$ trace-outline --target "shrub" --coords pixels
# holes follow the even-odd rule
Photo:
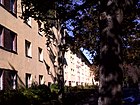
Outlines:
[[[50,89],[51,89],[51,93],[52,92],[58,93],[59,91],[58,84],[51,84]]]
[[[22,91],[16,90],[9,90],[5,91],[1,91],[0,94],[0,105],[30,105],[28,98],[24,96],[21,92]]]
[[[50,101],[51,97],[51,92],[48,86],[44,85],[33,85],[32,87],[24,90],[23,93],[30,101],[30,103],[34,105],[38,105],[44,102],[46,102]]]

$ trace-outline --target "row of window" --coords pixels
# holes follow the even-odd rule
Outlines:
[[[14,52],[16,53],[17,51],[17,34],[10,30],[6,28],[1,25],[0,26],[0,47],[4,49],[9,51]],[[27,57],[32,57],[32,47],[31,42],[30,42],[26,40],[25,41],[25,53]],[[40,61],[43,61],[43,52],[42,48],[38,47],[38,56]]]
[[[32,75],[28,73],[27,72],[25,76],[26,76],[25,78],[26,88],[32,87],[31,86],[33,82]],[[43,75],[39,75],[39,84],[44,84],[44,79]]]
[[[27,57],[32,57],[32,46],[31,42],[30,42],[26,40],[25,41],[25,53]],[[39,61],[43,61],[43,52],[42,48],[38,47],[38,53]]]
[[[68,81],[69,84],[67,85],[72,86],[72,82],[73,84],[76,83],[76,86],[81,85],[83,85],[83,83],[82,81],[80,85],[80,82],[72,81]],[[85,82],[85,84],[86,84],[86,83]]]
[[[0,69],[0,90],[2,90],[7,89],[5,90],[10,89],[16,89],[17,87],[17,72],[12,70],[6,70]],[[28,73],[26,73],[25,76],[25,83],[27,88],[31,87],[33,81],[32,80],[32,75]],[[43,75],[39,75],[39,84],[44,84],[44,79]]]
[[[0,0],[0,5],[1,5],[7,10],[14,15],[18,14],[17,13],[17,0]],[[43,27],[44,24],[40,22],[38,22],[38,34],[42,36],[43,34],[44,36],[44,30],[43,32],[44,25]],[[31,26],[32,21],[31,23],[32,18],[31,17],[27,17],[29,18],[25,21],[23,22],[26,23],[30,28]]]

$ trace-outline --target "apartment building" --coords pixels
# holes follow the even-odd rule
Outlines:
[[[91,65],[90,63],[82,52],[80,51],[75,54],[70,50],[68,50],[65,54],[66,64],[67,64],[64,69],[64,75],[65,85],[67,86],[71,86],[84,85],[82,86],[88,85],[92,85],[93,83],[93,79],[92,72],[94,71],[90,71],[90,67]]]
[[[61,39],[59,30],[57,30],[54,26],[52,29],[53,32],[55,37],[55,41],[47,46],[46,45],[46,40],[47,40],[45,36],[42,32],[39,31],[38,23],[29,17],[27,22],[21,19],[22,11],[21,0],[0,0],[0,14],[1,12],[0,19],[0,90],[7,89],[14,89],[22,87],[30,87],[33,82],[40,84],[44,84],[49,85],[49,84],[54,82],[55,81],[57,66],[58,63],[56,59],[57,59],[58,53],[59,47],[58,49],[59,39]]]

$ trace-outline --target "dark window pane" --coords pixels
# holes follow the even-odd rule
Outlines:
[[[8,29],[4,29],[4,47],[9,50],[12,50],[12,42],[10,32]]]
[[[11,47],[12,51],[17,51],[17,35],[15,33],[11,32]]]
[[[4,0],[4,4],[6,9],[9,10],[10,10],[10,0]]]
[[[16,83],[17,81],[16,76],[16,72],[12,72],[11,70],[5,70],[4,73],[3,79],[3,83],[4,89],[7,89],[5,90],[10,89],[16,89]]]
[[[26,73],[25,81],[26,83],[26,88],[32,87],[31,86],[31,74]]]
[[[16,13],[17,9],[17,4],[16,0],[10,0],[10,10],[14,13]]]
[[[4,34],[3,33],[4,29],[0,24],[0,46],[4,46]]]

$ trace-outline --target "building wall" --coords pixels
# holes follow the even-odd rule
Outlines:
[[[42,83],[48,84],[48,82],[53,82],[53,78],[51,77],[55,77],[55,73],[54,72],[55,70],[53,62],[50,60],[49,56],[49,52],[46,46],[46,39],[45,35],[39,35],[38,32],[38,24],[32,18],[31,21],[31,26],[26,24],[21,18],[21,0],[17,0],[17,16],[16,16],[12,14],[7,10],[4,8],[6,7],[0,4],[0,14],[1,12],[0,19],[0,25],[10,30],[15,33],[16,33],[17,37],[17,51],[15,52],[8,51],[6,50],[2,47],[0,47],[0,70],[7,70],[16,71],[17,73],[17,78],[18,86],[25,86],[26,84],[25,80],[26,76],[26,73],[31,74],[32,79],[31,82],[38,82],[39,84],[39,75],[43,76]],[[31,44],[31,57],[27,57],[25,52],[25,40],[29,41]],[[43,61],[39,61],[39,57],[38,48],[41,48],[43,52]],[[55,48],[58,46],[53,46],[52,48],[56,53],[57,56],[57,52],[58,48]],[[56,29],[54,27],[53,30],[55,30],[55,35],[59,34],[58,33]],[[50,67],[49,69],[51,73],[48,74],[48,70],[47,72],[48,67]],[[0,83],[2,83],[3,79],[2,80],[0,77],[1,81]]]
[[[86,62],[81,59],[83,59],[82,56],[84,55],[81,55],[79,54],[81,53],[73,54],[69,49],[68,52],[65,53],[65,56],[67,64],[64,69],[64,76],[65,84],[66,86],[70,86],[71,84],[71,86],[84,85],[82,86],[88,85],[92,85],[92,76],[90,74],[91,70],[90,72],[90,67],[85,63]],[[78,57],[77,55],[79,55],[82,57]]]

